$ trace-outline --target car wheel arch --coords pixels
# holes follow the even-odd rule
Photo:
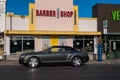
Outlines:
[[[73,58],[78,57],[81,59],[82,62],[82,57],[78,55],[74,56],[71,57],[71,62]]]
[[[32,56],[28,58],[29,61],[30,58],[34,58],[33,57],[38,59],[40,63],[40,61],[41,61],[39,57],[37,56]]]

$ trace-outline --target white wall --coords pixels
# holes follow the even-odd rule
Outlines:
[[[10,30],[10,25],[12,23],[12,25],[11,28],[12,30],[28,30],[29,29],[29,18],[21,18],[20,16],[15,17],[13,16],[12,19],[11,19],[12,21],[10,21],[10,17],[8,16],[6,17],[6,30]],[[12,22],[10,23],[10,22]]]
[[[3,32],[5,29],[5,16],[6,4],[6,0],[0,0],[0,32]]]
[[[5,34],[4,39],[4,44],[5,42],[4,47],[4,55],[10,55],[10,36],[6,36]]]
[[[0,32],[3,32],[5,29],[5,14],[4,13],[0,13]]]
[[[79,29],[77,30],[81,31],[92,32],[94,31],[97,32],[97,19],[91,19],[93,18],[89,19],[84,19],[86,18],[82,19],[79,19],[79,24],[78,22],[79,27],[78,25]]]

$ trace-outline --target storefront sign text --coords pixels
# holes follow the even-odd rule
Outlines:
[[[36,16],[40,16],[49,17],[58,17],[56,18],[65,17],[72,17],[73,13],[73,11],[60,11],[59,9],[55,10],[38,10],[37,8],[36,12]]]
[[[119,21],[120,19],[120,10],[116,11],[112,11],[112,19],[116,21]]]

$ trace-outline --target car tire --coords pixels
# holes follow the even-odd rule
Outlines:
[[[77,67],[81,66],[82,62],[81,58],[77,56],[75,57],[73,57],[71,61],[72,66]]]
[[[28,66],[34,68],[38,67],[40,64],[40,60],[36,57],[32,57],[30,58],[29,58],[28,62]]]

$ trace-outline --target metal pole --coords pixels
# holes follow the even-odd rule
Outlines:
[[[12,16],[10,16],[10,30],[12,30]]]
[[[84,35],[83,38],[83,51],[85,51],[85,46]]]
[[[24,49],[23,44],[23,36],[22,38],[22,54],[24,51],[23,47]]]
[[[105,55],[107,51],[107,47],[106,38],[106,32],[105,35]]]

